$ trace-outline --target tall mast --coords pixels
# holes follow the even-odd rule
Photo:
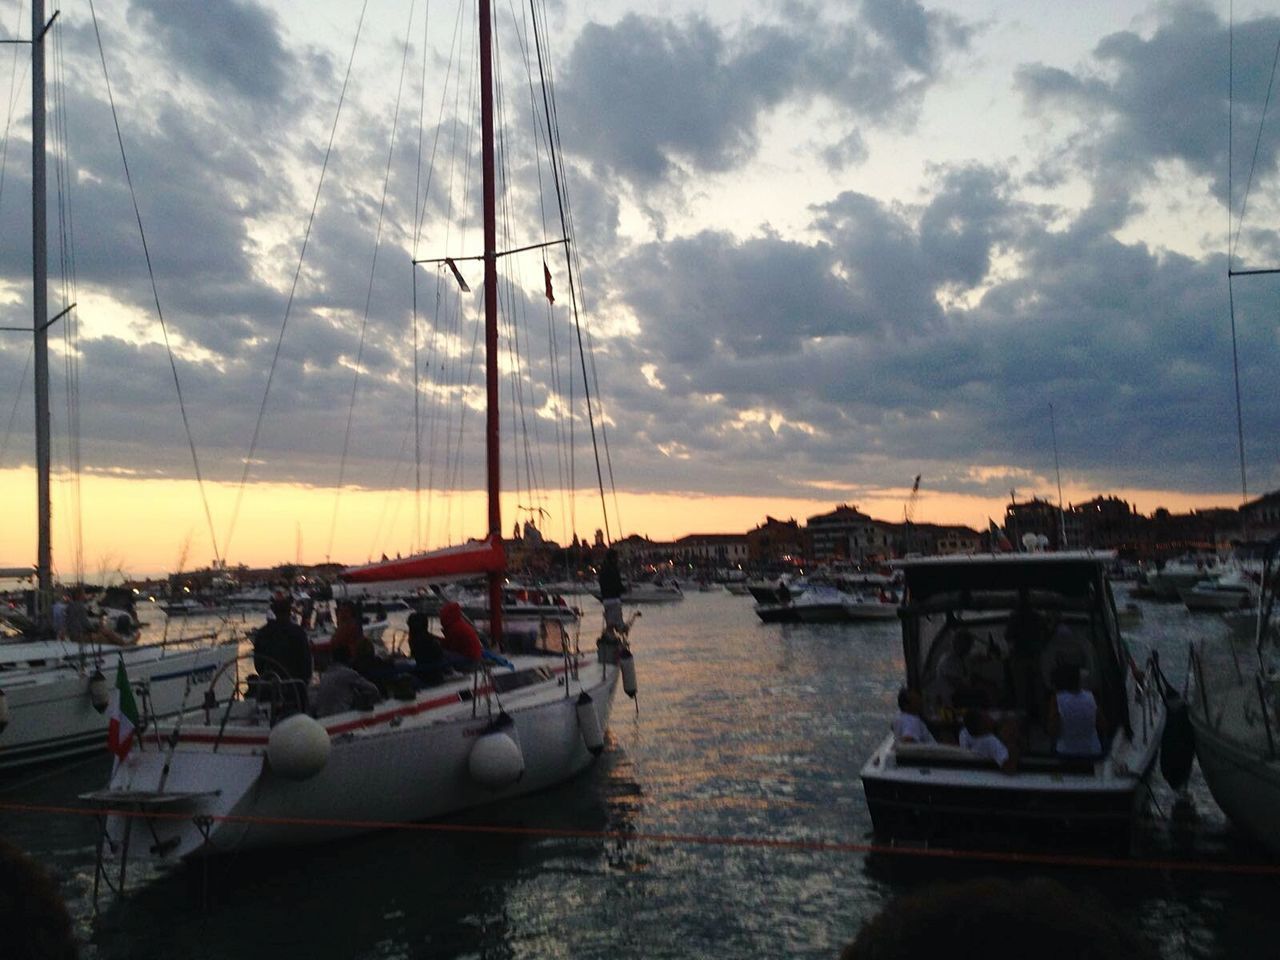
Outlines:
[[[50,467],[50,425],[47,286],[45,108],[44,0],[33,0],[31,41],[32,65],[33,313],[35,420],[37,471],[38,549],[37,562],[37,620],[43,625],[49,625],[52,582]]]
[[[484,290],[486,361],[486,447],[489,536],[501,542],[500,473],[497,284],[497,260],[492,45],[490,0],[479,0],[479,41],[480,45],[484,243]],[[488,573],[491,643],[500,648],[502,636],[502,586],[505,575],[501,572]]]

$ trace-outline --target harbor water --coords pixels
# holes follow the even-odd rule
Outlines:
[[[933,880],[1048,875],[1103,904],[1164,957],[1272,957],[1280,932],[1274,901],[1277,877],[1180,868],[1191,863],[1258,864],[1260,854],[1225,823],[1196,771],[1190,788],[1198,816],[1188,824],[1169,820],[1174,795],[1156,777],[1149,820],[1142,825],[1138,865],[1096,864],[1070,867],[906,856],[866,850],[873,838],[858,772],[892,718],[902,667],[897,621],[843,626],[764,625],[754,615],[750,599],[717,592],[689,594],[683,603],[646,607],[633,632],[640,688],[635,704],[618,691],[606,752],[591,770],[562,788],[439,822],[320,845],[225,857],[176,869],[131,864],[124,897],[102,888],[97,918],[93,910],[96,820],[32,807],[75,807],[77,794],[103,786],[111,765],[108,756],[22,773],[0,782],[0,799],[29,812],[0,811],[0,835],[31,854],[56,876],[90,958],[405,958],[833,957],[889,899]],[[1145,604],[1142,625],[1127,632],[1136,654],[1157,648],[1170,678],[1180,684],[1189,640],[1226,629],[1218,617],[1189,615],[1181,606]],[[585,597],[584,646],[599,627],[598,605]]]

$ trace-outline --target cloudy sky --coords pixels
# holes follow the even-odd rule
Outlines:
[[[1261,130],[1280,32],[1273,6],[1238,1],[1232,29],[1225,3],[1007,0],[777,0],[748,5],[720,0],[549,0],[540,3],[574,223],[585,327],[604,404],[618,510],[610,530],[663,536],[754,527],[766,514],[803,517],[845,500],[898,520],[913,477],[923,475],[917,518],[985,525],[1011,494],[1056,497],[1051,404],[1066,500],[1117,493],[1144,510],[1240,502],[1227,263],[1229,222],[1236,229],[1235,268],[1280,267],[1279,102]],[[51,227],[53,309],[63,307],[58,222],[73,223],[79,337],[52,347],[58,467],[68,466],[66,381],[78,380],[84,564],[153,571],[225,554],[238,561],[362,559],[482,532],[474,496],[414,506],[412,257],[469,256],[478,250],[470,1],[378,0],[294,4],[264,0],[131,0],[97,5],[103,46],[174,359],[214,522],[206,522],[115,134],[87,0],[68,0],[57,24],[61,90],[51,123],[67,130],[69,203]],[[595,499],[561,497],[570,466],[552,443],[574,420],[576,482],[593,480],[562,253],[552,248],[555,311],[543,302],[540,254],[510,258],[514,287],[503,295],[528,344],[503,361],[520,385],[508,442],[506,525],[537,505],[552,537],[601,526]],[[472,360],[476,300],[429,266],[418,268],[422,481],[479,484],[480,455],[453,452],[480,439]],[[1233,282],[1250,494],[1280,487],[1280,278]],[[524,246],[556,236],[546,157],[514,145],[529,138],[528,33],[511,29],[518,5],[498,10],[507,165],[513,186],[503,245]],[[8,327],[29,321],[29,75],[20,46],[0,47],[8,135],[0,200],[0,299]],[[0,493],[9,504],[33,504],[30,338],[7,333],[0,341]],[[35,525],[26,506],[0,532],[0,563],[30,562]],[[54,502],[61,568],[74,548],[75,487],[60,480]],[[293,282],[358,25],[360,34],[303,267]],[[3,2],[0,31],[29,35],[29,12]],[[478,291],[479,269],[459,264]]]

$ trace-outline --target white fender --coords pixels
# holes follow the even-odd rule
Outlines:
[[[635,669],[634,657],[630,650],[626,649],[619,654],[618,661],[622,675],[623,689],[627,696],[634,699],[638,690]]]
[[[100,670],[96,670],[89,679],[88,692],[92,706],[97,712],[102,713],[106,710],[110,700],[110,693],[105,676]]]
[[[8,702],[3,690],[0,688],[0,733],[3,733],[9,722],[10,718],[10,712]]]
[[[290,780],[305,780],[319,773],[326,763],[331,749],[330,737],[324,726],[315,719],[305,714],[294,714],[281,721],[272,729],[268,740],[267,759],[273,773]]]
[[[514,724],[504,713],[476,741],[470,753],[468,765],[470,774],[475,781],[493,790],[499,790],[512,785],[521,779],[525,770],[525,763],[521,749],[514,739],[505,731]]]
[[[579,728],[585,744],[592,755],[597,756],[601,753],[604,747],[604,737],[600,722],[594,707],[593,700],[587,692],[583,690],[577,701],[576,709]]]

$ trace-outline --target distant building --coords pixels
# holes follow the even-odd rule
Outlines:
[[[734,567],[747,561],[750,552],[746,534],[691,534],[674,541],[674,558],[697,566]]]
[[[854,505],[842,504],[832,512],[807,518],[806,525],[812,544],[813,560],[817,562],[844,560],[855,562],[887,558],[892,552],[891,537],[892,525],[873,519],[859,511]]]
[[[1252,541],[1265,541],[1280,534],[1280,489],[1263,495],[1242,505],[1240,511],[1243,529],[1247,530],[1248,539]]]
[[[757,566],[774,566],[798,563],[812,554],[807,532],[793,519],[783,521],[766,515],[765,523],[747,532],[748,559],[751,564]]]
[[[1081,546],[1082,534],[1077,517],[1065,515],[1058,506],[1048,501],[1033,497],[1030,501],[1012,502],[1006,507],[1004,530],[1016,550],[1023,549],[1024,538],[1029,534],[1046,537],[1049,549],[1056,550],[1072,546]],[[1063,542],[1063,530],[1066,526],[1066,543]]]

